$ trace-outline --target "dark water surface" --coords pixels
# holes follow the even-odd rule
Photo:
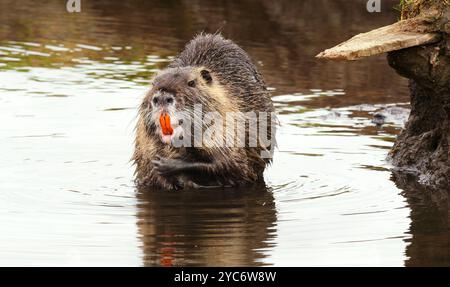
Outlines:
[[[82,1],[82,13],[70,14],[65,11],[65,1],[52,0],[39,2],[0,0],[0,232],[0,265],[190,265],[289,266],[380,265],[395,266],[450,265],[449,204],[447,192],[429,191],[404,174],[393,174],[385,157],[409,114],[407,82],[389,68],[383,55],[354,63],[334,63],[314,60],[317,53],[357,33],[397,21],[396,12],[391,8],[397,1],[383,1],[383,13],[368,14],[363,1],[334,0],[278,1]],[[167,64],[193,35],[201,31],[214,32],[219,29],[243,47],[258,65],[272,91],[281,125],[278,135],[279,147],[272,167],[265,173],[267,188],[172,192],[150,192],[136,189],[133,183],[133,166],[129,161],[133,148],[133,131],[138,106],[152,75]],[[375,113],[386,115],[386,124],[380,127],[371,122]]]

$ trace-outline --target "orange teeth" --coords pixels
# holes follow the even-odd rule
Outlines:
[[[159,118],[161,128],[164,135],[172,135],[173,133],[173,129],[170,122],[170,116],[166,113],[162,114],[161,113],[160,120]]]

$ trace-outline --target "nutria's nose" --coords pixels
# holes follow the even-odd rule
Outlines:
[[[166,106],[170,105],[174,103],[174,96],[168,93],[157,93],[157,94],[153,96],[152,101],[155,106]]]

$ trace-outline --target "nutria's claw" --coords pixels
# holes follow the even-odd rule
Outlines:
[[[163,175],[167,175],[174,174],[180,171],[184,166],[184,162],[180,160],[176,159],[163,158],[158,156],[155,156],[156,160],[152,160],[153,166],[154,164],[154,168],[159,174]]]

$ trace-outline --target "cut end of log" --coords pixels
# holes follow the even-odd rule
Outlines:
[[[440,41],[440,35],[437,33],[422,33],[405,31],[405,20],[394,24],[373,30],[369,32],[357,35],[347,41],[340,44],[330,49],[328,49],[320,53],[316,56],[317,58],[333,60],[357,60],[361,58],[388,52],[407,48],[422,45],[434,43]]]

